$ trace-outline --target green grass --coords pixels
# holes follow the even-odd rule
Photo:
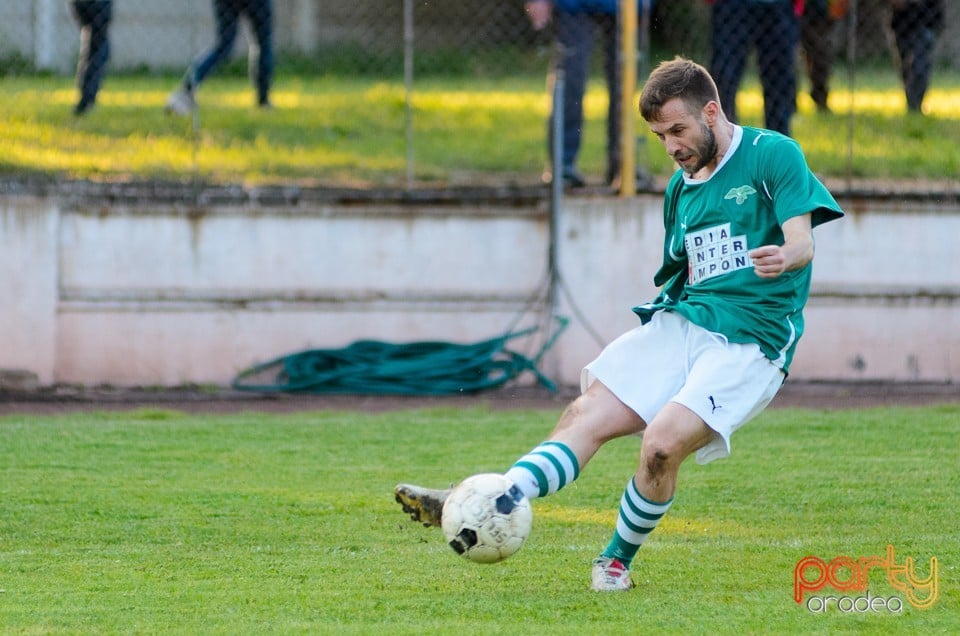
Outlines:
[[[960,629],[957,527],[960,485],[956,438],[960,407],[941,406],[853,411],[769,410],[735,436],[733,457],[707,466],[684,465],[676,504],[639,555],[635,572],[638,589],[626,594],[598,595],[588,590],[589,563],[608,540],[620,494],[635,465],[637,440],[618,440],[604,447],[575,484],[554,496],[534,502],[534,532],[521,552],[500,565],[480,566],[466,562],[444,545],[438,532],[407,521],[391,499],[395,482],[414,479],[439,486],[474,472],[499,471],[539,441],[553,425],[558,412],[442,408],[373,414],[327,412],[280,415],[191,416],[167,411],[0,417],[0,632],[7,634],[148,633],[213,634],[633,633],[722,634],[849,633],[957,633]],[[812,614],[792,600],[792,571],[799,558],[882,555],[888,543],[896,547],[898,563],[913,556],[922,575],[935,555],[940,560],[939,599],[925,612],[907,606],[902,615]],[[870,577],[873,596],[894,594],[882,576]]]
[[[161,111],[166,97],[177,81],[174,77],[120,75],[107,77],[96,109],[77,121],[69,112],[77,96],[69,77],[6,77],[0,87],[4,107],[0,112],[0,174],[113,180],[146,179],[260,183],[287,182],[341,186],[406,185],[407,153],[412,152],[415,180],[429,184],[536,183],[546,162],[545,140],[549,98],[541,75],[501,79],[428,78],[417,81],[412,98],[413,145],[407,149],[405,91],[401,80],[295,75],[280,76],[273,94],[276,110],[265,113],[252,108],[252,89],[244,78],[226,75],[211,79],[201,88],[199,126],[195,131],[192,120],[167,116]],[[955,179],[960,167],[956,148],[960,142],[960,75],[938,71],[926,101],[929,117],[906,116],[902,90],[893,73],[861,73],[851,94],[842,71],[836,73],[831,101],[837,115],[819,116],[805,93],[797,96],[800,110],[794,121],[794,134],[806,150],[809,163],[820,175],[892,179]],[[580,165],[586,174],[600,176],[604,170],[605,89],[599,80],[591,85],[585,101],[587,121]],[[638,161],[662,177],[673,170],[672,164],[640,118]],[[756,83],[747,83],[737,101],[743,124],[761,125],[762,101]],[[852,136],[847,111],[854,112]]]

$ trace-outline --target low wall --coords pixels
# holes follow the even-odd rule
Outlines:
[[[440,200],[414,196],[272,190],[207,190],[195,199],[180,192],[114,187],[0,194],[0,263],[7,291],[0,307],[0,367],[10,377],[32,377],[39,385],[67,384],[128,386],[225,385],[249,365],[308,348],[340,348],[356,340],[476,342],[541,322],[548,311],[548,255],[551,232],[549,207],[542,191],[492,196],[454,193]],[[960,234],[960,202],[919,197],[888,199],[860,197],[840,200],[849,216],[816,229],[817,251],[813,289],[806,315],[808,327],[791,370],[799,379],[960,382],[960,260],[954,243]],[[552,288],[560,312],[572,321],[543,362],[543,371],[562,384],[577,384],[580,367],[597,353],[603,343],[638,323],[629,308],[656,295],[651,281],[662,252],[661,196],[650,194],[626,200],[599,196],[567,197],[555,228],[559,281]],[[539,347],[543,332],[510,345],[530,355]]]

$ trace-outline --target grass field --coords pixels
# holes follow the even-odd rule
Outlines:
[[[189,634],[552,634],[652,633],[665,634],[960,633],[960,546],[957,541],[960,476],[956,438],[959,406],[853,410],[770,409],[735,436],[733,457],[707,466],[684,465],[675,505],[637,558],[634,576],[639,588],[623,595],[589,592],[589,563],[608,540],[620,494],[635,465],[638,441],[626,438],[605,446],[576,483],[554,496],[534,502],[534,531],[523,550],[501,565],[481,566],[466,562],[444,545],[438,531],[409,522],[392,500],[393,484],[410,479],[441,486],[473,472],[501,471],[546,435],[558,412],[439,408],[371,414],[341,412],[200,416],[157,410],[0,418],[0,632],[5,634],[166,633]],[[939,559],[938,598],[931,609],[919,610],[904,602],[902,613],[812,612],[792,600],[794,567],[801,557],[884,556],[887,544],[895,547],[897,564],[914,557],[918,576],[928,576],[932,557]],[[898,595],[878,570],[871,572],[868,589],[873,597]]]
[[[405,185],[408,153],[416,182],[430,184],[537,183],[547,160],[545,147],[546,123],[550,102],[542,76],[499,79],[427,78],[416,82],[411,99],[412,146],[407,144],[407,97],[401,80],[280,74],[272,97],[277,109],[265,112],[252,108],[252,90],[244,77],[220,76],[205,83],[199,95],[199,122],[165,115],[162,104],[178,78],[150,76],[108,76],[95,109],[79,120],[69,113],[77,95],[69,77],[6,77],[0,87],[4,107],[0,112],[0,174],[114,180],[137,179],[190,180],[237,183],[290,182],[336,186]],[[956,148],[960,143],[960,74],[938,72],[926,99],[928,116],[906,116],[902,89],[892,72],[863,72],[849,91],[843,71],[837,70],[831,99],[835,115],[817,115],[810,99],[801,91],[793,132],[818,175],[886,179],[956,179],[960,166]],[[580,167],[596,181],[604,172],[604,132],[607,97],[602,81],[592,83],[585,100],[586,121]],[[659,176],[670,174],[674,166],[638,116],[638,162]],[[757,84],[745,83],[737,105],[744,124],[762,125],[762,100]]]

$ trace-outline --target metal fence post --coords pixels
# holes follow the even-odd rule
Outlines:
[[[559,283],[559,270],[557,248],[557,238],[559,215],[562,207],[563,193],[563,167],[562,163],[563,148],[565,75],[562,64],[557,64],[554,79],[552,113],[552,168],[549,231],[548,260],[548,273],[549,277],[548,302],[551,315],[555,315],[557,307],[557,291]]]
[[[406,184],[408,189],[413,186],[414,176],[414,159],[413,114],[412,95],[413,91],[414,29],[414,23],[413,0],[404,0],[404,73],[405,95],[405,137],[406,153],[405,162]]]
[[[53,69],[56,65],[54,46],[55,30],[55,17],[54,0],[38,0],[35,6],[34,23],[34,63],[38,69]]]
[[[846,179],[846,187],[848,192],[852,190],[855,128],[856,121],[855,112],[855,95],[857,40],[857,26],[858,4],[857,0],[850,0],[849,11],[847,18],[848,31],[847,36],[847,52],[849,92],[848,115],[848,133]]]
[[[621,156],[619,197],[630,197],[636,194],[636,131],[633,101],[637,84],[637,22],[638,16],[636,0],[619,0],[619,19],[621,43],[619,72],[621,76],[620,111],[621,127],[620,152]]]

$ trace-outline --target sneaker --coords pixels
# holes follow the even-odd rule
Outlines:
[[[196,108],[196,103],[194,97],[193,92],[183,87],[181,87],[169,95],[165,107],[166,112],[184,116],[191,114]]]
[[[72,112],[75,117],[80,117],[87,113],[93,106],[95,102],[82,99],[75,105]]]
[[[440,526],[443,505],[451,489],[441,490],[425,488],[410,484],[401,484],[396,486],[394,491],[395,499],[410,516],[412,520],[422,523],[425,527]]]
[[[570,189],[578,189],[586,187],[586,179],[576,170],[571,168],[569,169],[565,169],[563,173],[563,179],[564,187]]]
[[[592,589],[596,591],[626,591],[631,589],[634,585],[629,576],[629,571],[619,559],[601,556],[593,562],[592,577]]]

